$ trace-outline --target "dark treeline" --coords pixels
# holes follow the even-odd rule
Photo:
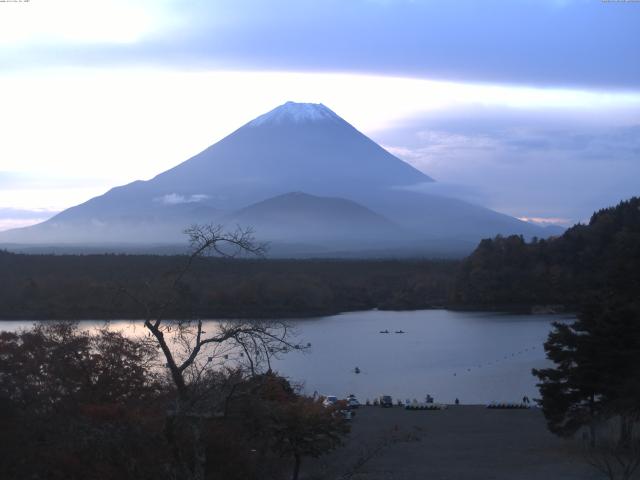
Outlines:
[[[533,305],[561,305],[574,311],[591,298],[609,292],[640,292],[640,198],[633,198],[614,207],[603,209],[594,214],[587,225],[579,224],[567,230],[562,236],[545,240],[537,239],[527,243],[521,236],[500,237],[483,240],[472,254],[462,264],[452,292],[452,303],[461,306],[465,305],[477,308],[508,308],[529,307]]]
[[[255,318],[309,316],[364,309],[415,309],[446,305],[459,308],[529,310],[535,305],[556,305],[576,312],[585,300],[607,290],[640,290],[636,273],[640,268],[640,199],[635,198],[596,212],[587,225],[576,225],[557,238],[526,240],[520,235],[483,240],[472,254],[462,262],[450,260],[311,260],[199,258],[179,287],[182,298],[167,314],[176,318],[208,317]],[[186,256],[126,255],[29,255],[0,252],[0,319],[26,319],[143,318],[145,313],[139,304],[120,292],[123,288],[138,295],[168,287],[173,273],[184,265]]]
[[[302,396],[284,379],[270,371],[253,374],[239,367],[198,370],[197,376],[188,376],[188,402],[179,402],[175,388],[164,369],[154,340],[134,339],[106,329],[91,333],[79,330],[74,324],[50,322],[18,333],[0,331],[0,478],[8,480],[34,479],[65,480],[170,480],[174,479],[197,480],[220,479],[237,480],[297,478],[302,458],[320,456],[338,446],[350,428],[337,408],[325,408],[319,399]]]
[[[453,287],[452,304],[467,308],[531,310],[534,305],[558,306],[577,313],[573,322],[555,322],[544,346],[547,357],[554,365],[531,372],[538,378],[541,397],[538,401],[544,413],[549,430],[557,435],[569,437],[582,433],[585,460],[609,479],[631,479],[640,467],[640,198],[633,198],[618,205],[595,212],[587,225],[576,225],[557,238],[527,242],[520,235],[483,240],[471,256],[463,261]]]
[[[589,453],[596,467],[609,471],[613,461],[629,480],[640,463],[640,201],[635,198],[594,214],[588,225],[576,225],[559,238],[526,242],[520,236],[485,240],[464,263],[449,261],[232,260],[199,256],[223,241],[231,241],[252,252],[250,237],[229,236],[214,230],[194,230],[196,249],[191,257],[104,255],[76,256],[34,256],[0,253],[0,302],[3,318],[144,318],[147,335],[135,339],[104,329],[89,334],[68,323],[44,323],[20,332],[0,332],[0,478],[67,479],[261,479],[298,478],[304,458],[321,456],[339,446],[349,429],[343,414],[345,403],[326,409],[318,398],[305,397],[271,369],[271,358],[305,346],[292,343],[285,324],[257,320],[222,322],[215,331],[205,332],[197,317],[268,317],[316,314],[367,308],[422,308],[445,303],[449,297],[458,305],[485,307],[548,304],[576,307],[577,319],[571,323],[556,323],[544,347],[553,367],[533,371],[540,381],[541,405],[550,430],[565,437],[587,429],[590,440]],[[613,442],[602,431],[612,423],[619,425]],[[184,322],[165,322],[164,318],[185,318]]]
[[[577,316],[571,323],[556,322],[544,346],[547,358],[553,362],[553,367],[533,370],[533,374],[538,378],[541,397],[539,401],[551,432],[563,436],[572,436],[581,432],[585,440],[585,459],[609,478],[631,479],[640,465],[640,198],[632,198],[613,207],[600,210],[594,214],[587,225],[576,225],[557,238],[527,242],[520,236],[502,237],[482,241],[473,254],[462,263],[451,295],[454,304],[478,308],[529,308],[533,305],[558,305],[576,312]]]
[[[533,374],[538,377],[541,396],[540,402],[550,431],[562,436],[571,436],[581,432],[585,441],[586,460],[609,479],[632,479],[640,463],[640,199],[634,198],[615,207],[596,212],[588,226],[575,227],[543,249],[533,247],[533,255],[541,251],[565,252],[566,263],[554,262],[564,282],[555,284],[563,292],[568,292],[577,305],[577,318],[571,323],[557,322],[544,345],[547,356],[553,363],[553,368],[533,369]],[[584,291],[571,290],[569,280]],[[549,295],[550,285],[544,292]]]
[[[248,232],[226,233],[217,228],[193,227],[189,232],[193,253],[187,258],[152,259],[143,256],[135,267],[147,267],[146,274],[157,273],[158,277],[145,283],[139,275],[118,285],[119,298],[129,299],[143,308],[145,334],[132,337],[105,327],[83,332],[72,322],[44,322],[17,332],[0,332],[0,478],[4,479],[189,480],[230,479],[298,479],[304,457],[318,457],[338,447],[349,432],[347,401],[324,405],[322,397],[308,397],[271,369],[272,360],[293,350],[304,350],[307,346],[294,342],[285,323],[258,319],[221,322],[204,330],[202,320],[191,319],[167,321],[164,314],[184,310],[186,305],[196,304],[185,273],[192,273],[196,282],[200,270],[210,266],[205,254],[232,245],[245,252],[259,251]],[[75,267],[65,279],[60,267],[74,264],[64,257],[50,280],[79,289],[78,296],[107,280],[86,267],[95,265],[74,257]],[[112,264],[98,256],[103,276],[117,270],[124,257],[114,257]],[[91,280],[88,290],[80,285],[83,272]],[[45,256],[50,268],[57,260]],[[131,273],[131,262],[123,261]]]
[[[296,260],[198,258],[179,286],[182,302],[177,302],[166,315],[176,318],[219,318],[308,316],[374,308],[387,309],[417,309],[446,304],[459,262],[442,260]],[[175,272],[185,265],[186,256],[118,255],[28,255],[0,252],[0,319],[72,319],[143,318],[145,313],[140,304],[120,291],[124,289],[143,297],[146,291],[156,292],[172,288],[169,284]]]

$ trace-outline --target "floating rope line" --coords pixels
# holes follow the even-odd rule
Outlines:
[[[481,368],[485,366],[497,365],[501,363],[505,360],[509,360],[516,357],[517,355],[521,355],[526,352],[535,350],[537,346],[531,346],[519,351],[510,353],[506,353],[502,358],[503,359],[492,360],[485,363],[478,364],[472,367],[466,367],[466,372],[472,372],[472,370]],[[453,376],[457,376],[457,371],[453,371]],[[465,368],[463,366],[463,371]]]

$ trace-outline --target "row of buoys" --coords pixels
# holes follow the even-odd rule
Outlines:
[[[404,408],[407,410],[426,410],[430,411],[443,410],[447,408],[447,405],[441,404],[436,404],[420,403],[412,404],[406,404]]]
[[[528,404],[524,403],[513,403],[508,402],[504,403],[493,403],[489,404],[486,408],[491,409],[529,409],[530,407]]]
[[[511,357],[515,357],[516,355],[520,355],[531,350],[535,350],[537,346],[531,346],[533,347],[528,347],[524,349],[517,352],[514,352],[510,354],[504,355],[502,359],[499,359],[494,361],[490,361],[485,364],[479,364],[475,367],[466,368],[466,372],[471,372],[473,368],[481,368],[484,366],[489,366],[500,363],[501,361],[510,359]],[[457,372],[453,372],[453,376],[457,376]]]
[[[415,399],[411,402],[408,398],[404,403],[400,400],[397,400],[397,407],[403,408],[406,410],[412,410],[435,411],[446,410],[449,406],[446,404],[433,402],[433,398],[429,394],[428,399],[431,401],[419,402]],[[525,395],[523,402],[492,402],[485,407],[488,409],[531,409],[530,400]],[[372,402],[367,398],[364,406],[379,406],[380,404],[377,398]],[[456,406],[461,405],[457,397],[454,402]]]

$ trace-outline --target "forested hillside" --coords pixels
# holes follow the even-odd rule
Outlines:
[[[559,237],[526,241],[520,235],[483,240],[464,262],[424,260],[289,260],[199,258],[179,285],[171,287],[177,271],[185,264],[186,256],[118,255],[25,255],[0,252],[0,319],[24,319],[143,318],[143,303],[160,301],[169,288],[177,288],[182,301],[166,313],[172,317],[266,317],[319,315],[359,309],[414,309],[445,305],[461,308],[530,310],[535,305],[551,305],[573,310],[591,298],[613,292],[617,295],[640,291],[640,198],[633,198],[616,206],[596,212],[587,225],[577,224]]]
[[[143,318],[146,313],[142,303],[161,302],[169,289],[179,290],[180,302],[165,313],[168,318],[220,318],[300,316],[320,315],[360,309],[415,309],[445,304],[459,262],[416,260],[410,261],[376,260],[278,260],[199,258],[182,281],[174,288],[172,283],[187,259],[183,256],[116,255],[25,255],[0,252],[0,319],[74,319]]]
[[[510,308],[529,307],[533,305],[561,305],[571,310],[596,295],[619,294],[626,292],[640,292],[640,198],[634,197],[613,207],[600,210],[594,214],[587,225],[579,224],[567,230],[562,236],[545,240],[539,238],[527,243],[521,236],[500,237],[483,240],[472,254],[463,261],[452,292],[452,304],[459,306],[469,306],[487,308]]]

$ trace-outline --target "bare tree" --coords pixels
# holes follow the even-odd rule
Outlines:
[[[640,467],[640,435],[633,432],[637,419],[632,416],[621,416],[619,432],[612,429],[603,433],[597,443],[587,443],[584,448],[586,462],[603,474],[610,480],[631,480],[636,472]]]
[[[180,471],[176,472],[178,478],[205,479],[206,455],[203,434],[206,419],[222,410],[234,388],[234,383],[243,375],[238,375],[238,371],[246,371],[249,376],[271,368],[271,358],[292,349],[301,350],[303,346],[292,342],[289,329],[285,323],[270,321],[236,321],[204,323],[200,318],[184,320],[168,320],[165,316],[175,305],[179,298],[183,281],[198,259],[211,254],[228,258],[246,255],[263,256],[266,246],[256,243],[251,229],[238,228],[234,231],[226,232],[221,225],[194,225],[185,231],[190,240],[191,252],[183,266],[171,274],[172,279],[159,302],[153,295],[143,298],[122,287],[122,291],[140,305],[145,311],[144,327],[149,332],[146,341],[154,343],[162,352],[168,373],[175,390],[175,405],[168,415],[166,433],[174,452],[174,456]],[[220,375],[225,368],[231,375]]]

